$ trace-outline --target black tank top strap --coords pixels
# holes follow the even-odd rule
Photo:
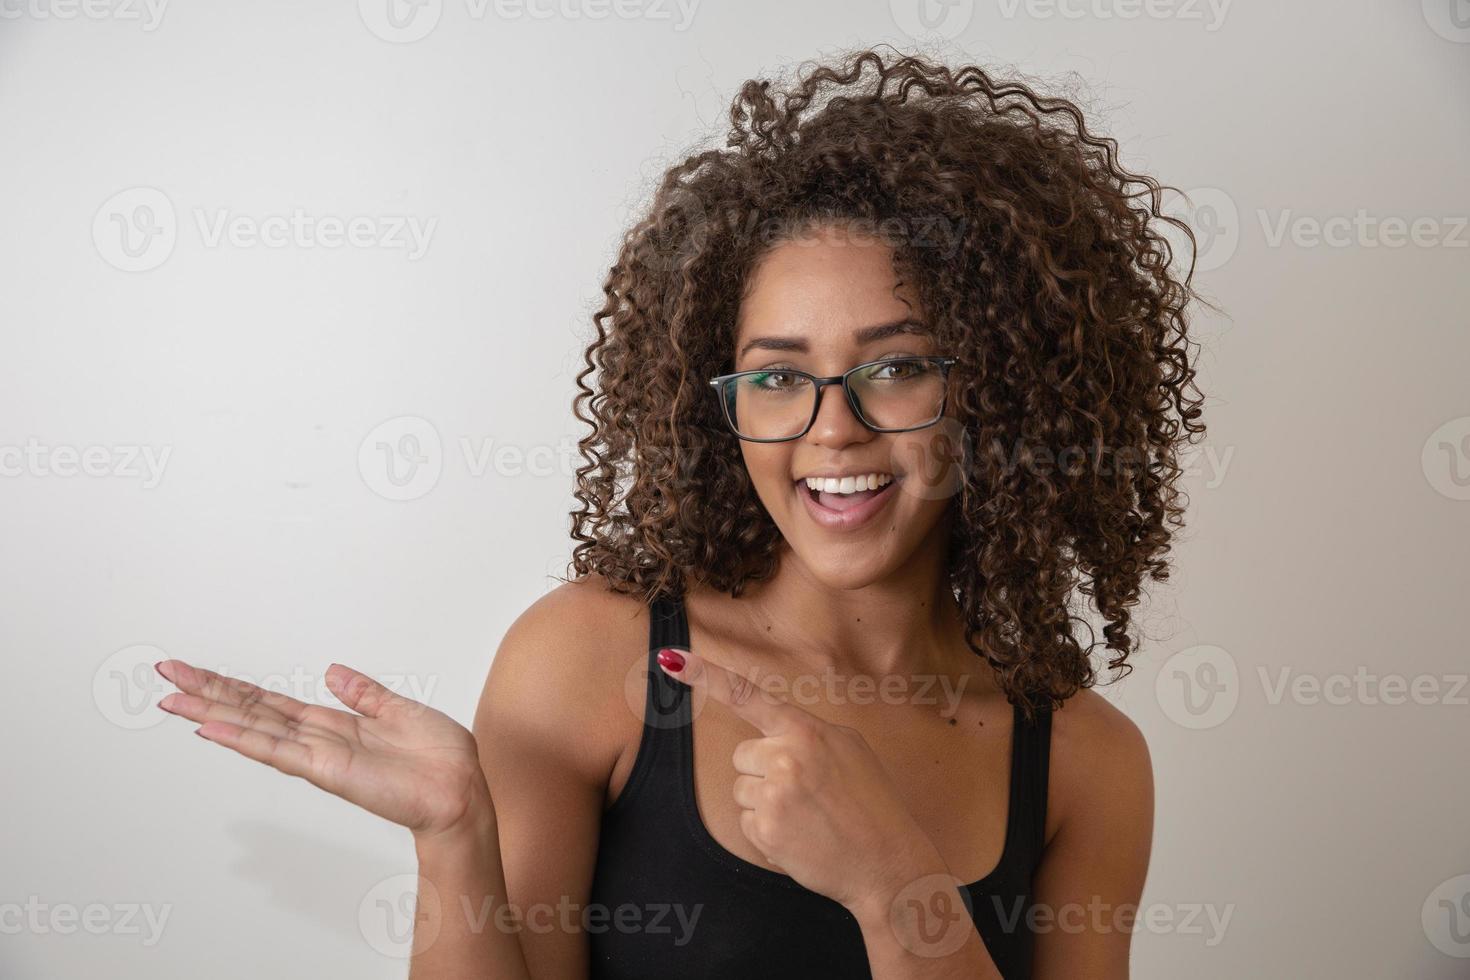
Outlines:
[[[690,721],[689,699],[683,695],[689,690],[688,686],[670,677],[657,663],[657,653],[662,648],[668,646],[690,649],[690,635],[686,611],[681,597],[663,592],[650,603],[650,623],[648,661],[648,680],[644,719],[646,727],[652,727],[661,732],[676,730]]]
[[[1013,804],[1010,815],[1022,832],[1020,842],[1024,849],[1024,866],[1031,869],[1039,861],[1045,846],[1051,727],[1051,709],[1044,705],[1037,709],[1035,718],[1028,721],[1023,710],[1018,706],[1013,709],[1014,719],[1012,765],[1010,787]]]

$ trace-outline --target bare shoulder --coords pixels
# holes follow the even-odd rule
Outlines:
[[[474,729],[484,760],[503,759],[512,751],[536,746],[536,755],[556,754],[567,765],[591,777],[607,777],[627,741],[641,733],[641,702],[631,706],[624,690],[633,671],[640,679],[647,652],[648,607],[637,597],[614,592],[599,575],[559,585],[534,602],[513,621],[495,653],[475,717]]]
[[[1125,819],[1139,819],[1152,812],[1153,796],[1152,764],[1146,740],[1137,725],[1120,709],[1094,690],[1084,689],[1065,701],[1053,714],[1049,785],[1048,833],[1074,814],[1087,818],[1107,811]]]
[[[1067,755],[1081,758],[1089,765],[1099,764],[1106,758],[1123,759],[1134,764],[1147,761],[1147,745],[1139,728],[1127,715],[1095,690],[1085,688],[1066,701],[1053,713],[1052,734],[1054,743],[1063,743]]]

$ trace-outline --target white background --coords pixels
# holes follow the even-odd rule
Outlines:
[[[466,723],[503,630],[566,566],[575,375],[607,268],[659,172],[721,126],[738,83],[841,48],[887,41],[909,48],[923,31],[916,3],[647,2],[506,4],[427,0],[393,27],[384,1],[135,4],[2,0],[0,31],[0,624],[5,829],[0,836],[0,977],[403,977],[391,914],[413,857],[407,833],[189,735],[189,725],[148,708],[165,690],[136,665],[176,656],[310,695],[335,659],[398,682]],[[1188,486],[1194,502],[1172,585],[1156,589],[1135,674],[1108,692],[1147,733],[1159,783],[1155,850],[1144,901],[1154,920],[1134,941],[1137,977],[1462,977],[1470,962],[1470,804],[1465,607],[1470,510],[1470,230],[1470,6],[1463,0],[1262,3],[961,0],[928,9],[938,54],[1036,75],[1050,90],[1079,96],[1131,165],[1196,194],[1193,221],[1210,231],[1199,284],[1229,314],[1197,316],[1210,437]],[[241,236],[295,210],[328,228],[275,248]],[[426,460],[403,487],[390,482],[383,451],[415,453]],[[1394,704],[1391,674],[1435,687],[1429,704]],[[329,246],[330,222],[366,218],[367,244]],[[397,217],[430,230],[421,256],[394,242]],[[1397,244],[1384,219],[1419,224],[1421,243]],[[1316,681],[1344,696],[1313,698],[1290,684]],[[493,455],[502,445],[537,451],[531,464]],[[141,454],[169,454],[151,478]]]

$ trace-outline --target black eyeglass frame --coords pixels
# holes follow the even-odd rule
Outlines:
[[[836,384],[841,386],[855,418],[870,431],[881,433],[896,433],[914,431],[932,426],[942,419],[947,407],[949,370],[959,359],[952,356],[907,356],[886,358],[862,363],[837,376],[822,377],[793,368],[755,369],[716,376],[707,383],[715,389],[720,402],[722,414],[731,430],[740,440],[759,443],[779,443],[801,438],[809,432],[821,408],[822,390],[825,386]],[[944,392],[938,411],[932,419],[917,425],[895,428],[886,428],[873,425],[865,416],[848,379],[861,370],[888,363],[907,361],[925,361],[937,363],[940,369]],[[729,381],[746,376],[773,373],[788,374],[805,378],[813,382],[815,390],[812,414],[800,432],[790,436],[775,438],[753,438],[740,433],[731,414],[731,408],[723,386]]]

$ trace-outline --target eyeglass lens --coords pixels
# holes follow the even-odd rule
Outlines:
[[[942,411],[945,382],[939,362],[930,360],[896,358],[868,365],[847,377],[863,422],[876,429],[900,429],[917,427],[934,421]],[[754,439],[790,439],[802,433],[816,412],[817,387],[810,378],[789,371],[775,370],[744,373],[725,382],[724,394],[733,426],[739,435]]]

